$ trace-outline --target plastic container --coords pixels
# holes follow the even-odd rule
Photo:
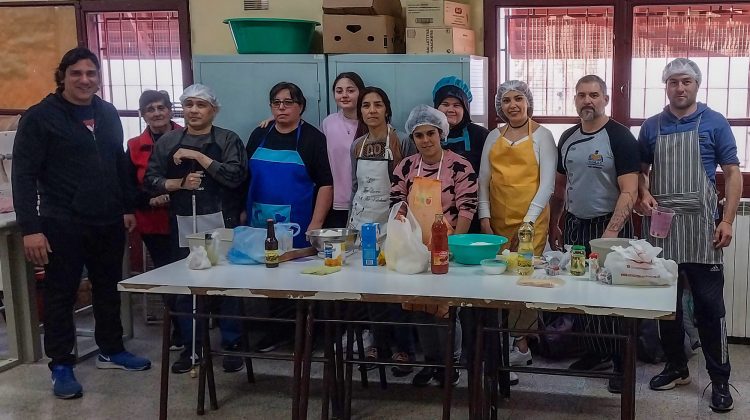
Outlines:
[[[651,217],[651,222],[649,232],[650,236],[657,238],[665,238],[669,235],[673,218],[675,214],[674,210],[665,207],[657,206],[652,210]]]
[[[619,246],[626,247],[630,246],[629,241],[632,239],[622,238],[597,238],[599,239],[594,239],[589,242],[592,252],[598,253],[598,259],[600,267],[604,267],[604,263],[607,255],[611,252],[611,246]]]
[[[485,259],[481,261],[481,265],[483,270],[486,274],[492,275],[496,275],[503,274],[507,269],[508,265],[504,262],[495,258],[491,258],[489,259]]]
[[[453,255],[455,262],[467,265],[479,265],[483,259],[495,258],[502,245],[508,242],[508,239],[502,236],[483,234],[457,234],[448,237],[448,243],[450,251]]]
[[[276,54],[304,54],[309,52],[315,27],[321,24],[318,22],[305,20],[272,18],[232,18],[222,21],[229,25],[238,54],[261,54],[265,53]]]

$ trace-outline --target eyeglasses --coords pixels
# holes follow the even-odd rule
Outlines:
[[[289,99],[279,100],[278,99],[276,100],[271,101],[271,106],[274,108],[280,108],[282,104],[286,107],[290,107],[299,102],[293,99]]]

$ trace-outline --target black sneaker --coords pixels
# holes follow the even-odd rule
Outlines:
[[[652,390],[668,390],[672,389],[677,385],[685,385],[691,382],[687,366],[682,367],[678,367],[668,363],[662,372],[653,377],[650,381],[649,386]]]
[[[194,364],[189,351],[187,352],[183,351],[181,354],[179,359],[173,363],[171,369],[172,373],[179,374],[190,372],[194,365],[200,364],[200,358],[198,357],[195,358],[195,362]]]
[[[403,377],[407,376],[413,372],[413,367],[411,366],[396,365],[391,368],[392,375],[395,377]],[[392,361],[396,363],[409,363],[413,362],[413,356],[412,356],[405,352],[397,352],[392,355]]]
[[[424,367],[415,375],[412,380],[412,384],[417,387],[424,387],[430,384],[433,378],[435,372],[435,368],[431,367]]]
[[[244,357],[231,355],[233,356],[226,355],[223,359],[222,364],[223,370],[226,372],[237,372],[243,369],[244,364]],[[235,344],[226,348],[226,350],[231,351],[241,351],[239,344]]]
[[[581,358],[570,365],[568,369],[579,371],[601,371],[611,369],[613,365],[611,357],[591,353],[585,355]]]
[[[436,368],[433,377],[438,386],[442,388],[444,386],[445,372],[444,368]],[[459,383],[460,377],[460,371],[454,368],[451,375],[451,386],[455,386]]]
[[[721,413],[730,412],[733,408],[733,399],[730,392],[729,386],[727,382],[712,382],[712,391],[711,402],[709,406],[714,412]]]
[[[260,353],[264,353],[273,351],[280,347],[288,344],[292,342],[291,338],[285,337],[280,337],[276,335],[272,334],[268,334],[263,338],[256,344],[256,351]]]
[[[623,383],[623,379],[624,378],[620,377],[609,378],[607,389],[610,393],[616,394],[620,394],[622,393]]]

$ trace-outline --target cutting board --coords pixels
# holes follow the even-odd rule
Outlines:
[[[317,250],[313,247],[306,247],[308,248],[296,249],[292,250],[285,253],[279,256],[279,262],[283,262],[290,261],[296,259],[310,256],[317,255]]]

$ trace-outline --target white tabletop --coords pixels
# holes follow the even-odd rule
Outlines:
[[[382,267],[363,267],[357,254],[349,258],[340,272],[324,276],[306,275],[300,274],[303,268],[322,264],[323,260],[313,257],[282,263],[279,268],[267,269],[263,266],[218,265],[207,270],[190,270],[184,260],[145,273],[119,282],[119,291],[179,294],[195,294],[325,300],[376,301],[402,303],[445,303],[455,306],[509,307],[522,305],[533,309],[581,312],[597,315],[619,315],[636,318],[657,318],[674,316],[676,302],[676,287],[638,287],[605,285],[590,281],[585,277],[559,276],[565,283],[557,288],[542,288],[517,285],[518,276],[509,274],[497,275],[485,275],[479,266],[452,266],[447,275],[420,274],[414,275],[403,275]]]

